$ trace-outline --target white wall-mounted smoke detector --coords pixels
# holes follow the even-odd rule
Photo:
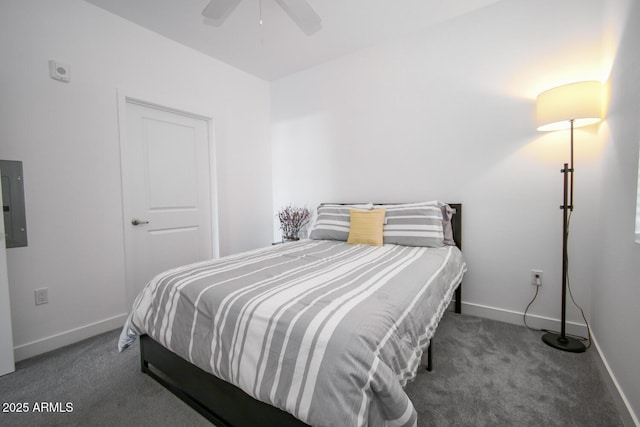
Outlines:
[[[57,80],[65,82],[70,82],[70,65],[54,60],[49,60],[49,74],[51,78]]]

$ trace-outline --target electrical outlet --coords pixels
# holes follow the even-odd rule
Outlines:
[[[46,304],[49,302],[48,299],[48,288],[40,288],[42,289],[37,289],[34,291],[35,297],[35,304],[38,305]]]
[[[531,285],[542,286],[543,272],[542,270],[537,270],[533,269],[535,270],[531,270]]]

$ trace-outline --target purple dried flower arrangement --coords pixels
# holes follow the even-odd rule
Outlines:
[[[280,224],[280,228],[282,231],[283,240],[300,240],[298,235],[302,227],[308,223],[310,218],[310,211],[305,207],[301,208],[295,207],[292,204],[280,209],[277,214]]]

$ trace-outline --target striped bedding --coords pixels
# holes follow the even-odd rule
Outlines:
[[[224,380],[234,384],[255,398],[275,406],[314,426],[416,426],[417,414],[402,387],[416,375],[422,354],[466,269],[461,253],[455,246],[430,248],[387,245],[376,247],[321,240],[302,240],[173,269],[159,275],[149,282],[138,297],[121,335],[119,346],[121,350],[129,346],[138,334],[146,334],[185,359]]]

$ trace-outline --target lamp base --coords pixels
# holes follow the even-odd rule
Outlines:
[[[586,351],[585,345],[580,341],[574,338],[568,337],[562,337],[561,335],[553,333],[547,333],[542,336],[542,341],[546,344],[557,349],[569,352],[577,353],[581,353]]]

